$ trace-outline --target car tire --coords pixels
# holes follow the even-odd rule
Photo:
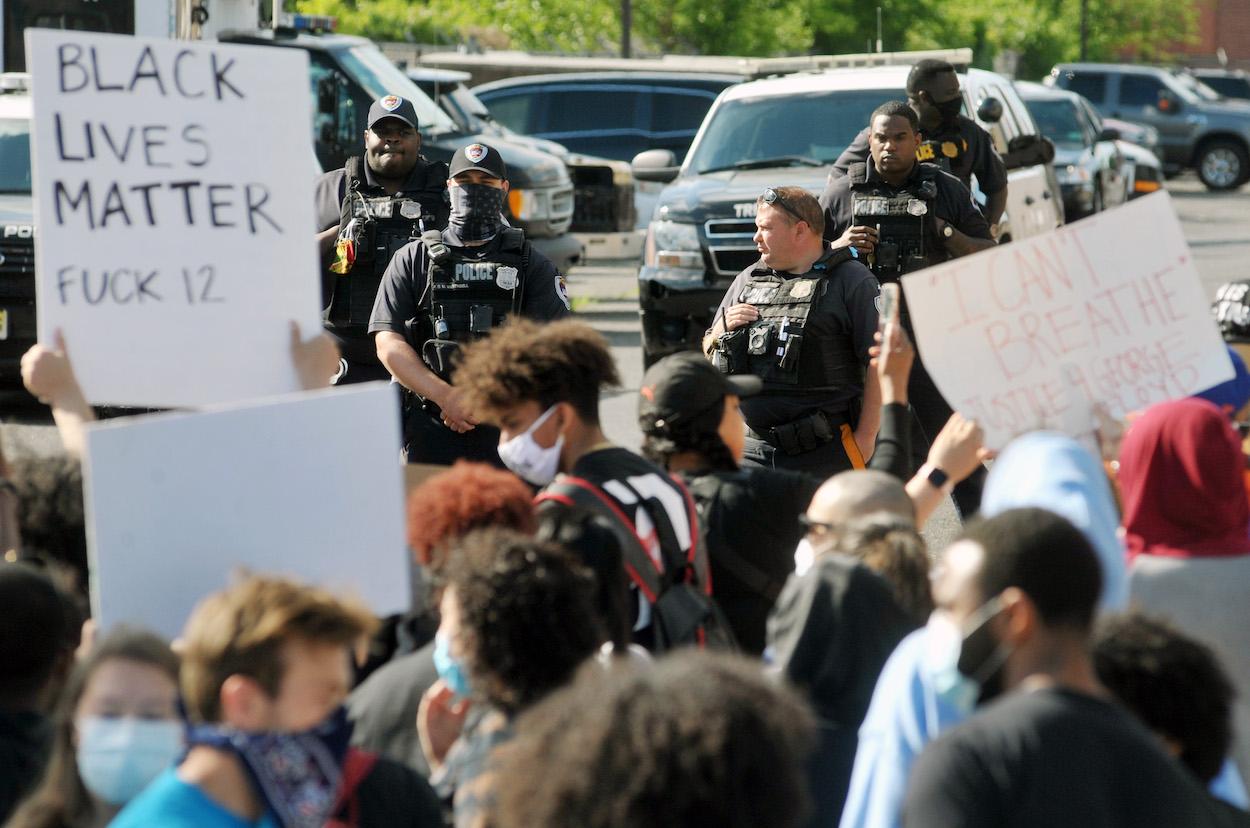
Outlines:
[[[1240,187],[1250,175],[1250,157],[1245,146],[1235,141],[1229,140],[1217,139],[1204,143],[1198,150],[1195,166],[1200,180],[1209,191],[1227,191]]]

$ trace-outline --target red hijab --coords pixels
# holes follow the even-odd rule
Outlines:
[[[1250,512],[1243,472],[1245,463],[1237,435],[1225,414],[1213,404],[1195,397],[1154,405],[1132,424],[1121,446],[1119,479],[1123,499],[1126,546],[1130,560],[1139,553],[1180,558],[1250,555]]]

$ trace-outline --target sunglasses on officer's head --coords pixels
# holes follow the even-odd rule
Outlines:
[[[806,221],[775,189],[770,187],[765,190],[762,197],[764,203],[771,206],[779,206],[800,221]]]

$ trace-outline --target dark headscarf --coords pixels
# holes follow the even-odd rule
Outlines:
[[[1220,409],[1206,400],[1190,398],[1154,405],[1132,424],[1121,447],[1119,479],[1123,498],[1126,545],[1130,559],[1139,554],[1179,557],[1217,557],[1250,554],[1250,511],[1244,481],[1245,462],[1236,432]]]

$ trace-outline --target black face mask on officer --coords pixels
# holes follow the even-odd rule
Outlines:
[[[461,242],[485,241],[499,232],[502,226],[501,210],[505,193],[503,189],[484,184],[468,183],[454,183],[448,189],[450,200],[449,228]]]
[[[955,123],[962,110],[963,102],[962,94],[948,101],[944,102],[934,102],[934,107],[939,114],[942,123],[947,124],[951,124]]]

